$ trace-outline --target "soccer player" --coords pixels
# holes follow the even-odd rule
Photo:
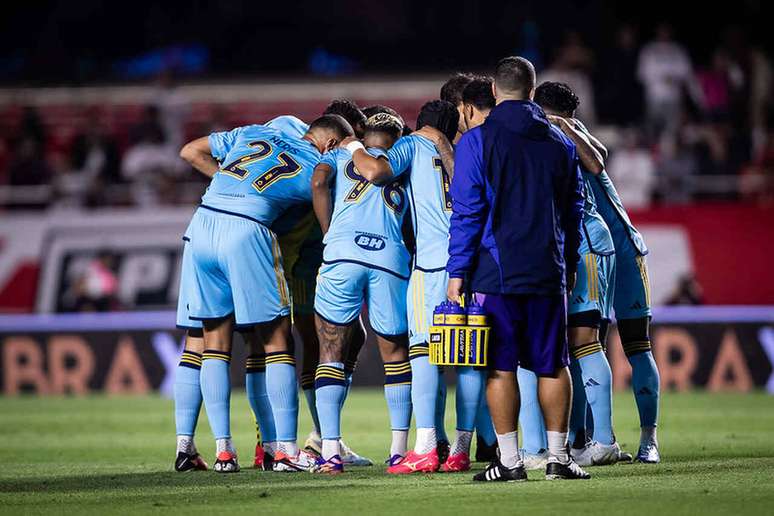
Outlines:
[[[311,200],[310,177],[321,156],[353,132],[346,120],[336,115],[327,115],[315,120],[302,139],[289,137],[274,129],[259,125],[241,127],[194,140],[183,147],[181,156],[212,180],[186,232],[179,304],[180,326],[197,319],[203,322],[204,351],[201,358],[200,388],[211,427],[216,439],[217,458],[214,469],[219,472],[234,472],[239,470],[236,452],[231,441],[229,361],[234,327],[256,326],[266,352],[266,394],[270,400],[278,444],[274,467],[277,471],[307,469],[312,461],[300,451],[296,443],[298,405],[294,361],[290,352],[290,300],[276,237],[268,228],[280,213],[289,207]],[[261,303],[255,303],[255,296],[261,296]]]
[[[462,93],[465,88],[475,77],[472,73],[456,73],[445,82],[440,91],[440,99],[449,102],[456,107],[459,113],[458,129],[452,143],[456,144],[464,133],[469,129],[465,124],[464,114],[463,110]]]
[[[535,102],[542,107],[548,117],[576,146],[580,159],[584,190],[583,229],[576,285],[568,297],[568,333],[571,358],[570,369],[573,382],[573,403],[571,415],[569,440],[573,445],[573,457],[580,466],[613,464],[618,461],[621,451],[614,434],[612,424],[612,374],[599,335],[600,324],[610,321],[615,277],[615,247],[607,225],[597,211],[595,199],[589,182],[604,169],[603,158],[571,121],[579,104],[579,99],[565,83],[545,82],[536,89]],[[528,401],[521,407],[520,422],[524,433],[525,467],[532,469],[544,468],[547,457],[542,413],[537,402],[536,377],[529,371],[522,369],[519,374],[521,398]],[[587,402],[593,418],[593,436],[589,443],[585,443]]]
[[[306,450],[317,455],[321,454],[321,438],[315,398],[314,378],[319,356],[319,344],[314,323],[314,300],[317,274],[322,263],[322,233],[310,205],[302,205],[283,214],[272,227],[278,237],[287,278],[293,295],[293,323],[304,344],[301,385],[314,426],[305,443]],[[347,99],[336,99],[327,106],[322,114],[339,114],[349,122],[358,137],[362,136],[366,117],[355,103]],[[349,391],[359,352],[365,342],[366,336],[362,324],[354,325],[345,363],[345,372]],[[291,136],[302,137],[309,125],[294,116],[284,115],[271,120],[265,124]],[[369,466],[373,464],[371,460],[358,454],[341,441],[342,459],[347,466]],[[260,451],[256,445],[256,465],[260,460]]]
[[[316,401],[322,439],[322,454],[318,461],[318,472],[332,474],[343,473],[340,445],[340,426],[341,408],[346,392],[344,365],[345,347],[353,326],[357,323],[363,303],[367,304],[370,323],[376,335],[385,370],[385,395],[389,410],[393,436],[390,455],[404,455],[411,415],[411,369],[408,360],[405,294],[408,283],[410,257],[402,238],[401,228],[408,205],[403,179],[394,174],[362,175],[353,161],[352,153],[366,153],[364,144],[350,138],[346,146],[329,153],[315,169],[312,181],[314,210],[325,237],[324,262],[319,274],[315,298],[316,323],[320,345],[320,362],[315,375]],[[386,113],[378,113],[367,120],[364,141],[370,155],[382,156],[402,134],[403,125],[399,119]],[[333,200],[331,194],[331,181],[334,185]]]

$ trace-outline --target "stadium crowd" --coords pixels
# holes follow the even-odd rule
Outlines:
[[[658,26],[651,37],[642,37],[632,26],[621,26],[609,47],[592,50],[577,32],[567,32],[551,54],[544,54],[525,37],[523,55],[545,55],[543,69],[537,64],[541,79],[566,82],[584,99],[578,110],[589,126],[604,133],[612,151],[608,168],[628,206],[645,207],[652,203],[684,203],[699,199],[748,199],[770,202],[774,194],[774,119],[771,60],[738,29],[728,28],[710,58],[697,62],[667,24]],[[18,188],[0,196],[5,207],[146,205],[188,203],[200,193],[201,184],[189,195],[174,186],[181,178],[190,181],[189,169],[177,156],[176,150],[185,137],[234,124],[222,106],[212,106],[207,123],[191,122],[189,102],[165,74],[157,86],[154,102],[130,114],[131,124],[114,120],[127,114],[97,106],[75,106],[80,123],[74,128],[69,121],[59,122],[42,108],[5,105],[0,137],[0,185],[19,187],[47,187],[41,190]]]

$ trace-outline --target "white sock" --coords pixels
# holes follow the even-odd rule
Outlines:
[[[419,454],[423,454],[428,453],[437,447],[437,440],[435,428],[417,428],[416,439],[414,451]]]
[[[390,451],[390,456],[396,455],[404,456],[406,455],[408,438],[408,430],[392,430],[392,441]]]
[[[518,442],[518,431],[514,431],[503,434],[496,433],[496,435],[500,451],[500,461],[503,466],[509,469],[512,469],[523,464],[519,455]]]
[[[341,455],[339,439],[322,439],[322,456],[324,460],[328,460],[336,455]]]
[[[653,443],[657,444],[656,426],[652,426],[650,427],[641,427],[641,432],[640,443]]]
[[[183,435],[177,435],[177,452],[182,452],[191,455],[196,454],[197,452],[194,442],[193,436]]]
[[[473,431],[467,431],[456,429],[456,438],[454,443],[451,449],[450,454],[452,455],[460,453],[470,454],[470,450]]]
[[[569,457],[567,452],[568,434],[567,432],[546,431],[549,457],[554,459],[563,464],[569,463]]]
[[[273,455],[276,453],[277,449],[277,444],[276,440],[271,442],[264,442],[263,445],[264,451]]]
[[[224,451],[230,452],[235,454],[235,450],[231,438],[225,438],[223,439],[216,439],[216,453],[220,453]]]
[[[287,441],[281,441],[276,443],[276,450],[281,451],[290,457],[294,457],[298,455],[299,451],[298,444],[294,441],[291,442]]]

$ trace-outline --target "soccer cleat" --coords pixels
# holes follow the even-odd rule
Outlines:
[[[519,449],[520,455],[524,463],[524,467],[526,471],[541,470],[546,467],[548,460],[548,453],[545,449],[541,449],[537,454],[528,453],[523,449]]]
[[[522,482],[527,480],[527,473],[523,466],[517,466],[511,469],[507,468],[500,463],[499,459],[490,463],[488,467],[485,470],[478,473],[473,476],[473,481],[490,482]]]
[[[216,472],[223,473],[235,473],[241,471],[238,463],[236,454],[228,451],[223,451],[217,454],[217,458],[213,468]]]
[[[636,461],[643,463],[655,464],[660,462],[660,454],[658,448],[658,444],[652,441],[646,443],[642,443],[635,458]]]
[[[440,464],[445,463],[449,456],[450,450],[450,443],[446,440],[439,440],[436,447],[438,459]]]
[[[198,453],[190,454],[183,452],[178,452],[174,466],[175,470],[179,472],[196,471],[207,471],[208,466]]]
[[[343,440],[340,440],[341,457],[342,463],[348,466],[358,467],[373,466],[373,461],[365,457],[359,455],[346,445]]]
[[[265,451],[261,443],[258,443],[255,448],[254,465],[254,469],[261,469],[265,471],[273,471],[273,463],[274,459],[272,454]]]
[[[344,465],[342,459],[339,455],[336,455],[325,461],[322,457],[318,457],[314,466],[311,471],[315,473],[334,475],[340,474],[344,472]]]
[[[618,461],[620,463],[632,463],[633,461],[633,457],[631,453],[621,450],[619,454]]]
[[[546,467],[546,480],[560,480],[589,479],[592,477],[571,459],[565,464],[561,463],[554,459],[550,459]]]
[[[576,453],[579,450],[573,449],[571,455],[574,461],[580,466],[598,466],[615,464],[619,459],[621,452],[620,447],[617,442],[610,445],[606,445],[595,441],[590,441],[583,449]]]
[[[396,453],[389,458],[385,461],[385,465],[386,464],[390,467],[394,466],[400,463],[405,457]]]
[[[278,472],[291,472],[310,471],[316,464],[316,457],[309,453],[303,450],[299,450],[295,456],[291,456],[281,451],[277,451],[274,457],[273,471]]]
[[[459,453],[450,455],[440,468],[444,472],[462,472],[470,470],[471,462],[468,454],[461,452]]]
[[[477,434],[476,439],[476,449],[475,458],[476,462],[492,462],[497,460],[499,448],[496,439],[493,444],[489,445]]]
[[[321,456],[322,452],[322,440],[320,436],[317,432],[313,430],[309,435],[304,444],[304,449],[308,452],[316,456]]]
[[[437,451],[435,449],[425,454],[419,454],[413,451],[409,451],[405,458],[397,464],[389,467],[386,472],[390,474],[432,473],[439,470],[440,464]]]

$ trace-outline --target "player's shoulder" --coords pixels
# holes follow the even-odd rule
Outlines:
[[[387,153],[384,149],[372,147],[370,147],[366,148],[366,150],[370,155],[377,158],[382,157],[386,157]]]
[[[455,149],[460,149],[470,147],[476,147],[481,145],[482,139],[482,133],[484,129],[484,125],[480,125],[472,129],[470,129],[463,134],[457,144]]]
[[[570,154],[574,154],[576,149],[574,142],[560,129],[551,123],[548,135],[548,139],[560,145],[566,152]]]

